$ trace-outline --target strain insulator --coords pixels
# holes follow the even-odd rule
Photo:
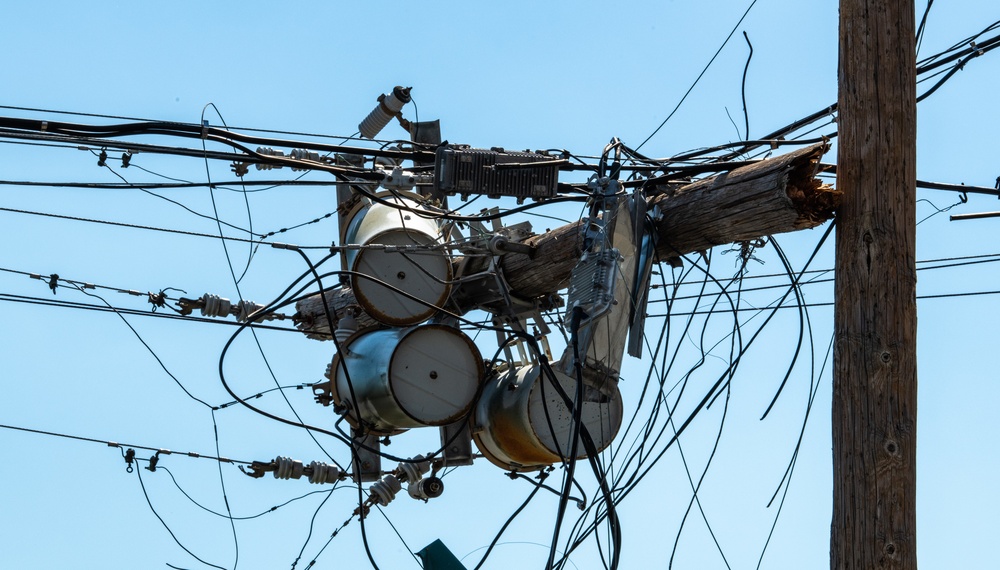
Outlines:
[[[203,305],[200,309],[202,315],[210,317],[220,317],[227,316],[231,314],[232,305],[229,299],[223,298],[216,295],[206,293],[201,299]]]
[[[408,462],[400,463],[399,470],[403,475],[408,484],[413,484],[420,480],[424,474],[430,470],[430,462],[424,460],[424,455],[419,455],[413,458],[413,462]]]
[[[324,463],[312,461],[306,469],[310,471],[309,476],[310,483],[314,484],[335,483],[343,478],[343,472],[335,465],[331,465]]]
[[[261,155],[279,157],[285,157],[283,151],[278,150],[268,147],[257,147],[256,152]],[[262,170],[281,169],[282,165],[278,164],[260,163],[256,163],[255,167],[258,170]]]
[[[239,322],[246,322],[252,314],[263,309],[265,306],[246,300],[241,300],[237,305],[236,317]],[[258,316],[253,319],[256,322],[260,322],[264,320],[269,320],[273,318],[273,314],[263,316]]]
[[[302,476],[304,469],[302,462],[286,457],[277,457],[274,462],[276,466],[274,473],[274,477],[280,479],[297,479]]]
[[[387,474],[369,488],[371,495],[379,505],[386,506],[394,499],[396,495],[402,488],[400,481],[393,474]]]
[[[302,149],[294,149],[290,152],[289,157],[298,160],[306,160],[316,162],[320,162],[321,158],[319,153]],[[310,170],[307,168],[293,167],[290,168],[294,171],[299,171]]]

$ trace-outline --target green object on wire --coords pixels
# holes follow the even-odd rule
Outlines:
[[[416,553],[422,561],[424,570],[466,570],[466,568],[445,545],[439,538]]]

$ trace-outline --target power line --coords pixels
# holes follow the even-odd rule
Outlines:
[[[674,108],[657,128],[634,149],[637,151],[643,147],[649,140],[659,132],[662,128],[673,116],[677,112],[688,96],[693,90],[727,44],[757,2],[757,0],[753,0],[741,17],[706,65],[681,98]]]
[[[162,183],[111,183],[89,182],[37,181],[24,181],[0,180],[0,185],[15,186],[38,187],[69,188],[118,190],[123,189],[180,189],[213,187],[222,188],[241,185],[254,187],[259,186],[270,186],[274,187],[289,186],[335,186],[343,182],[326,180],[322,181],[296,180],[240,180],[220,182],[184,182]]]
[[[154,119],[105,114],[69,111],[5,105],[0,105],[0,109],[34,112],[42,113],[120,120],[146,122],[159,122]],[[233,129],[246,131],[310,137],[336,139],[364,141],[369,140],[361,137],[324,134],[294,131],[280,130],[234,126]],[[193,123],[177,122],[177,124],[200,128],[200,126]]]
[[[23,427],[0,424],[0,428],[17,431],[68,439],[85,442],[102,444],[106,446],[120,449],[129,448],[144,450],[164,455],[181,455],[192,458],[213,460],[222,463],[251,465],[252,461],[244,461],[193,452],[184,452],[172,451],[168,449],[127,443],[120,443],[115,441],[103,440],[81,436]]]
[[[987,291],[965,292],[952,293],[917,295],[916,300],[943,299],[995,295],[1000,294],[1000,290]],[[830,307],[834,306],[834,302],[816,302],[810,303],[784,305],[784,304],[774,307],[757,308],[753,307],[742,307],[735,309],[738,312],[761,312],[774,309],[798,309],[802,307],[812,308],[821,307]],[[700,311],[697,310],[688,312],[668,313],[649,314],[648,317],[671,317],[697,315],[706,315],[715,314],[717,311]]]
[[[236,521],[249,520],[259,518],[274,512],[279,509],[292,503],[306,498],[310,496],[323,493],[329,494],[338,489],[336,488],[313,491],[293,498],[274,506],[254,515],[242,516],[232,516],[220,513],[205,506],[196,500],[186,491],[181,486],[177,481],[173,473],[166,467],[161,465],[156,468],[167,472],[175,486],[190,502],[204,511],[221,518],[231,519]]]
[[[243,323],[231,321],[159,312],[155,312],[119,307],[84,303],[47,298],[43,298],[5,293],[0,293],[0,302],[9,302],[45,306],[116,313],[133,316],[139,316],[224,325],[237,327],[242,326],[253,328],[297,333],[302,334],[300,330],[296,329],[256,323]]]
[[[137,229],[212,239],[216,240],[220,239],[253,244],[268,245],[273,247],[284,245],[279,243],[228,236],[221,238],[216,234],[209,234],[184,230],[165,228],[136,224],[103,220],[66,215],[4,207],[0,207],[0,211],[75,221],[107,225],[132,229]],[[296,246],[305,249],[329,249],[329,246]]]

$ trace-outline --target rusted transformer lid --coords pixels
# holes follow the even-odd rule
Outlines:
[[[559,394],[552,380],[543,374],[538,364],[518,368],[486,383],[471,419],[473,438],[482,454],[490,461],[505,470],[530,471],[559,462],[570,455],[573,425],[572,412]],[[616,382],[609,381],[599,390],[585,385],[581,424],[586,427],[599,452],[610,445],[620,428],[623,416],[623,404]],[[556,371],[556,376],[565,393],[572,399],[576,394],[576,380]],[[578,445],[578,459],[588,457],[581,441]]]

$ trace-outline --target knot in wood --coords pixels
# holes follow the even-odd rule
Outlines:
[[[897,442],[893,439],[890,438],[885,440],[883,446],[886,452],[891,456],[897,456],[899,453],[899,446]]]

